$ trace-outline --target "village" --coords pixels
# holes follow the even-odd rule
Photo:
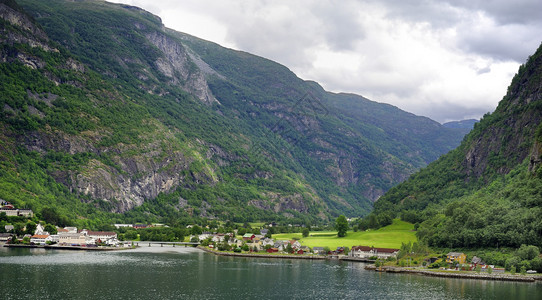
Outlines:
[[[57,232],[56,234],[50,234],[41,224],[37,224],[34,234],[26,234],[19,238],[14,234],[10,232],[14,229],[12,225],[6,225],[5,227],[6,233],[0,233],[0,241],[9,245],[53,246],[53,245],[65,247],[117,247],[131,247],[131,243],[125,243],[118,240],[116,232],[102,231],[92,231],[85,229],[79,230],[75,227],[56,228]]]
[[[356,247],[352,247],[352,251],[346,247],[338,247],[333,250],[326,247],[316,247],[310,248],[301,244],[298,240],[276,240],[266,236],[269,230],[265,229],[261,229],[259,234],[247,233],[242,236],[236,237],[234,233],[228,234],[204,232],[200,235],[191,237],[191,241],[199,241],[202,246],[221,251],[231,251],[239,253],[243,251],[251,253],[265,252],[271,254],[275,253],[280,254],[315,255],[338,256],[348,256],[353,258],[366,259],[384,259],[396,255],[399,249],[393,249],[366,247],[362,246]]]
[[[219,255],[233,255],[267,257],[336,259],[366,262],[372,262],[376,264],[367,267],[379,271],[387,271],[396,272],[398,267],[414,268],[427,270],[432,269],[437,269],[441,271],[470,271],[489,274],[502,274],[506,269],[487,264],[480,258],[474,255],[469,263],[466,254],[461,252],[450,252],[437,257],[426,257],[421,260],[406,259],[402,256],[405,252],[399,249],[367,246],[338,247],[331,249],[327,246],[319,246],[309,247],[302,244],[299,238],[287,239],[273,239],[271,233],[275,223],[266,224],[259,229],[254,229],[247,234],[245,228],[235,229],[228,233],[207,231],[209,226],[201,228],[196,225],[187,225],[185,231],[193,234],[172,240],[151,240],[142,238],[145,230],[156,229],[165,230],[170,228],[164,224],[112,224],[110,231],[94,231],[71,226],[59,227],[37,221],[32,210],[28,209],[18,209],[8,202],[2,201],[0,209],[0,216],[7,220],[9,217],[22,220],[28,220],[33,217],[36,222],[33,226],[29,220],[25,227],[19,228],[3,221],[0,231],[0,242],[9,247],[37,247],[88,250],[104,250],[127,249],[137,247],[141,243],[173,245],[180,244],[197,246],[201,249]],[[536,273],[536,271],[526,270],[525,273]],[[131,231],[132,235],[128,236],[127,231]],[[406,260],[409,264],[403,265]]]
[[[20,234],[13,224],[3,225],[0,232],[0,243],[4,243],[9,246],[10,245],[49,246],[55,245],[65,247],[125,247],[124,243],[119,242],[117,233],[110,231],[93,231],[85,229],[80,230],[76,227],[60,227],[48,225],[44,226],[41,222],[37,222],[34,229],[29,224],[19,229],[25,234]],[[26,219],[34,217],[34,212],[30,209],[20,209],[5,200],[0,199],[0,214],[6,217],[18,217]]]

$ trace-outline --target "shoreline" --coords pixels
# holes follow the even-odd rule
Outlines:
[[[390,267],[390,266],[378,268],[372,264],[365,266],[365,270],[371,271],[404,274],[411,274],[421,276],[425,276],[446,278],[469,279],[483,280],[500,281],[508,281],[532,283],[538,281],[542,281],[542,276],[515,275],[501,274],[479,274],[475,273],[471,274],[461,273],[454,273],[440,272],[428,270],[421,270],[397,267]],[[245,253],[238,253],[222,252],[199,246],[195,248],[208,253],[220,256],[258,258],[298,259],[319,260],[332,260],[367,263],[373,263],[375,262],[372,260],[348,257],[348,256],[336,258],[337,257],[311,256],[281,255],[253,254]]]
[[[368,265],[364,269],[379,272],[396,273],[411,274],[423,276],[466,279],[486,280],[499,281],[505,281],[528,282],[530,283],[538,281],[542,281],[542,277],[540,276],[517,275],[499,274],[479,274],[475,273],[471,274],[461,273],[453,273],[432,271],[424,269],[425,270],[420,270],[407,268],[386,266],[379,268],[373,265]]]
[[[72,246],[66,246],[44,245],[31,245],[11,244],[4,244],[3,247],[12,248],[35,248],[39,249],[60,250],[72,250],[95,251],[107,251],[124,250],[128,250],[133,249],[135,248],[117,247],[106,247],[108,248],[100,247],[94,247]]]
[[[238,253],[222,252],[203,247],[199,246],[195,247],[205,252],[220,256],[231,256],[238,257],[261,258],[267,258],[290,259],[298,259],[319,260],[324,260],[328,258],[320,256],[313,256],[291,255],[276,255],[260,254]]]
[[[199,246],[195,249],[199,249],[205,252],[220,256],[234,256],[238,257],[261,258],[268,258],[291,259],[297,259],[320,260],[329,260],[348,261],[366,263],[373,263],[376,261],[363,258],[355,258],[347,256],[328,256],[310,255],[312,256],[304,255],[277,255],[263,254],[239,253],[223,252],[211,249],[204,247]]]

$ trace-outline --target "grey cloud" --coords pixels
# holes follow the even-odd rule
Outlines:
[[[433,29],[454,29],[457,33],[457,47],[467,52],[490,57],[496,60],[503,61],[512,60],[521,63],[535,50],[542,40],[542,0],[521,0],[517,1],[503,0],[465,0],[443,1],[429,0],[425,1],[413,0],[400,1],[388,0],[374,1],[383,5],[388,12],[388,17],[416,23],[423,22],[430,24]],[[496,22],[493,24],[481,24],[477,22],[478,13],[483,13],[485,17]]]
[[[425,116],[430,118],[441,123],[458,120],[471,119],[478,119],[486,113],[490,112],[490,109],[488,107],[481,105],[477,107],[468,107],[459,103],[443,102],[445,103],[436,103],[431,105],[414,106],[407,110],[417,115]],[[495,110],[493,107],[491,111]]]
[[[343,1],[341,6],[331,2],[318,2],[311,10],[312,14],[321,21],[322,33],[328,45],[334,50],[341,51],[354,49],[357,42],[364,39],[366,35],[366,30],[358,20],[362,17],[363,8],[349,1]]]
[[[511,32],[495,30],[496,31],[481,33],[473,33],[465,34],[459,41],[459,47],[468,52],[472,52],[491,57],[496,60],[504,61],[511,60],[521,63],[525,62],[528,56],[534,52],[540,44],[541,40],[534,40],[531,35],[522,35],[517,33],[517,31]]]
[[[497,20],[500,25],[511,24],[541,24],[542,20],[541,16],[542,10],[542,1],[538,0],[517,0],[513,1],[507,0],[494,0],[490,1],[486,0],[460,0],[448,2],[452,5],[455,5],[459,7],[463,7],[470,10],[477,10],[485,12],[496,20]]]
[[[491,72],[491,67],[489,66],[487,66],[483,68],[478,68],[477,70],[477,74],[480,75],[485,74]]]
[[[451,5],[446,2],[427,0],[429,1],[411,0],[398,1],[394,0],[368,0],[366,1],[379,4],[386,9],[388,18],[398,19],[410,22],[425,22],[436,28],[445,28],[457,23],[458,20],[461,19],[461,12],[456,9]]]

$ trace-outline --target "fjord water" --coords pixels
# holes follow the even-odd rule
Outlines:
[[[219,257],[191,248],[155,247],[124,251],[101,252],[66,251],[35,249],[16,249],[0,248],[0,299],[221,299],[350,299],[354,298],[369,299],[540,299],[542,295],[542,284],[435,278],[412,275],[379,273],[364,270],[364,263],[345,262]]]

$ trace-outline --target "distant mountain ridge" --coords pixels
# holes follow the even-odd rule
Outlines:
[[[468,119],[466,120],[456,121],[452,121],[444,123],[442,125],[447,128],[456,128],[467,129],[471,130],[474,126],[474,124],[478,122],[480,120],[472,119]]]
[[[165,28],[159,18],[139,8],[100,1],[74,1],[2,0],[0,26],[1,107],[2,174],[0,178],[0,198],[39,211],[45,207],[54,207],[72,220],[83,223],[104,220],[185,220],[199,218],[244,221],[285,219],[301,223],[319,222],[338,214],[363,215],[370,211],[373,201],[414,172],[458,145],[463,137],[461,131],[447,128],[427,118],[416,116],[389,105],[377,103],[356,95],[328,93],[316,83],[302,80],[285,67],[266,59],[234,50]]]

